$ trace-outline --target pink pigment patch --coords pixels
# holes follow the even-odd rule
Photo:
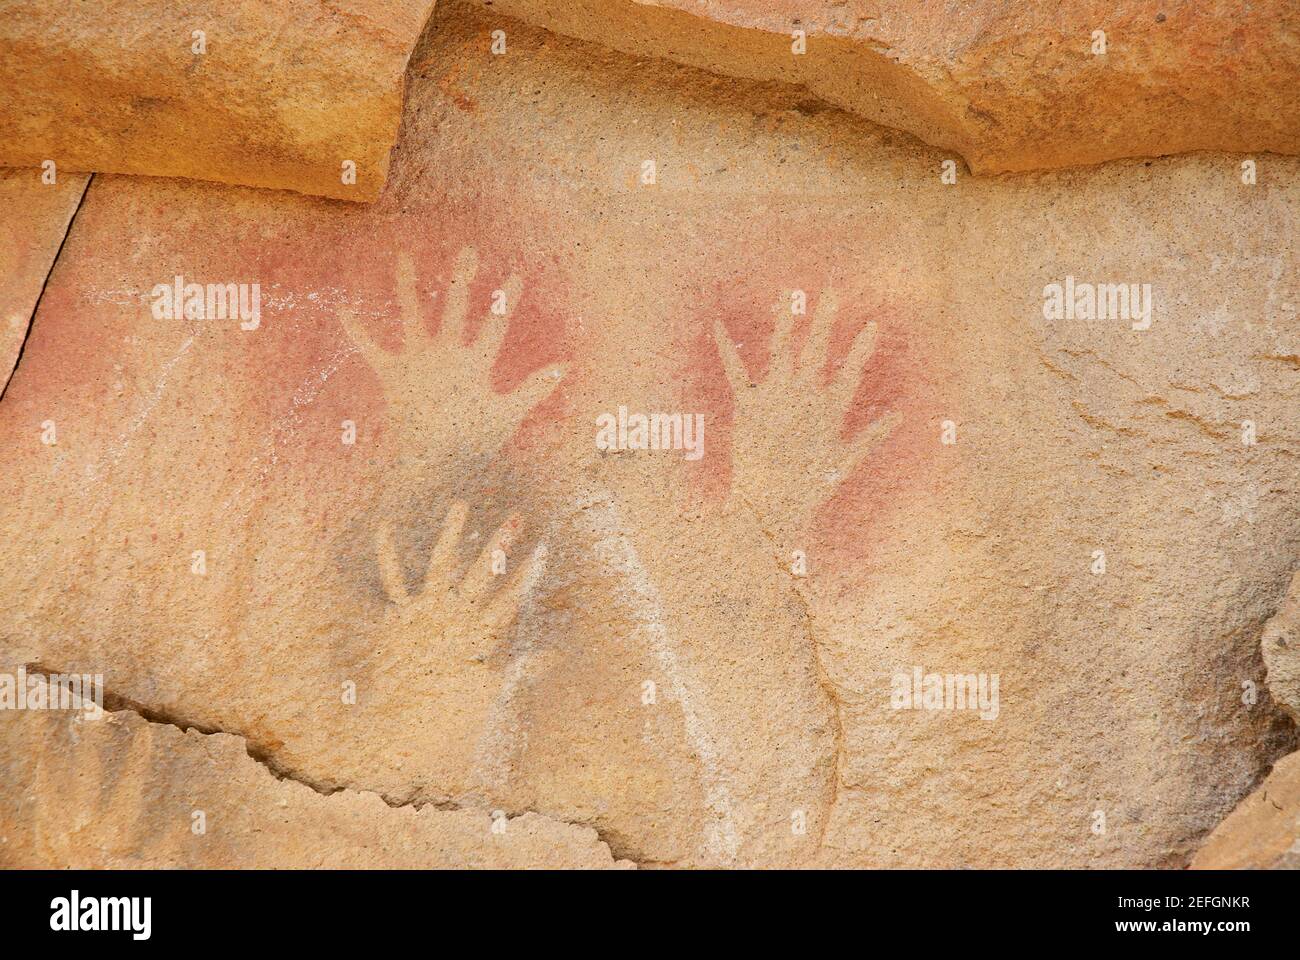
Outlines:
[[[503,288],[512,274],[523,280],[519,302],[512,307],[508,326],[492,372],[492,389],[499,394],[509,393],[534,372],[568,362],[572,353],[566,341],[565,268],[558,258],[540,259],[530,255],[526,236],[497,222],[498,203],[440,196],[392,221],[343,222],[304,234],[299,231],[261,244],[254,272],[287,309],[263,308],[265,332],[249,361],[255,366],[264,413],[272,419],[295,412],[310,423],[293,458],[305,466],[336,461],[339,424],[349,418],[381,439],[386,428],[386,403],[379,381],[338,320],[339,310],[347,308],[374,341],[399,359],[405,347],[397,289],[398,250],[408,252],[414,265],[417,296],[426,330],[433,335],[440,330],[445,302],[458,254],[468,246],[477,254],[477,269],[469,289],[464,343],[476,341],[489,314],[493,291]],[[508,449],[527,448],[564,413],[563,393],[559,390],[531,410]],[[314,395],[309,409],[301,404],[304,388]]]
[[[809,536],[823,554],[835,554],[842,563],[869,567],[874,545],[891,535],[890,522],[900,509],[932,496],[946,460],[939,438],[943,416],[939,399],[941,380],[929,367],[932,325],[918,306],[873,291],[868,283],[844,280],[857,274],[837,267],[835,277],[821,265],[835,260],[833,252],[818,254],[815,239],[803,246],[791,244],[789,232],[776,226],[769,232],[790,249],[757,251],[751,243],[723,244],[728,249],[744,249],[756,265],[747,270],[718,270],[718,276],[701,281],[697,312],[681,332],[683,409],[704,412],[708,426],[705,457],[688,467],[695,491],[707,502],[719,503],[731,492],[731,441],[734,413],[732,393],[713,334],[714,319],[721,322],[752,378],[760,383],[769,375],[777,309],[789,309],[789,291],[799,289],[807,294],[807,314],[796,318],[792,342],[801,366],[813,360],[803,353],[822,291],[833,285],[840,302],[820,383],[839,370],[855,340],[870,322],[877,325],[876,347],[837,429],[846,443],[877,420],[895,415],[899,421],[816,510]],[[776,243],[759,241],[757,246],[768,249]]]

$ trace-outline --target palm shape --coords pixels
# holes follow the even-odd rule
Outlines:
[[[449,666],[462,663],[483,663],[497,640],[515,618],[529,588],[540,575],[546,561],[546,551],[540,544],[527,564],[519,564],[511,575],[497,575],[492,572],[493,556],[497,550],[506,551],[521,529],[518,516],[503,524],[479,556],[458,581],[454,576],[455,560],[468,512],[465,503],[457,501],[449,509],[418,592],[409,592],[388,523],[381,523],[375,538],[379,569],[389,603],[385,635],[408,635],[417,649],[429,647]],[[411,649],[400,642],[397,649]]]
[[[877,325],[872,321],[857,335],[843,364],[824,377],[838,308],[837,296],[829,289],[818,299],[802,361],[793,346],[795,317],[789,309],[779,310],[766,377],[759,383],[750,376],[736,348],[720,321],[714,321],[714,333],[722,363],[733,392],[735,410],[732,435],[732,497],[756,511],[765,527],[790,533],[805,528],[814,511],[896,425],[897,414],[877,419],[845,443],[840,437],[842,421],[877,345]]]
[[[475,341],[465,343],[470,304],[470,285],[477,272],[477,256],[467,247],[458,255],[446,295],[440,329],[431,335],[424,324],[411,257],[404,252],[398,256],[397,291],[404,341],[401,353],[393,353],[378,345],[362,328],[350,310],[340,310],[339,321],[379,379],[405,445],[436,462],[450,455],[494,454],[508,440],[531,409],[554,389],[563,370],[537,370],[509,394],[498,394],[491,388],[491,371],[501,347],[511,314],[523,288],[519,276],[511,275],[503,287],[508,311],[500,317],[488,310]]]

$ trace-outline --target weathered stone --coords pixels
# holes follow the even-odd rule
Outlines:
[[[29,711],[7,715],[0,731],[0,868],[400,868],[461,868],[618,867],[592,829],[561,824],[530,812],[513,818],[487,811],[392,808],[376,795],[343,790],[324,796],[303,784],[280,779],[251,756],[241,738],[219,733],[208,735],[148,721],[131,712]]]
[[[233,5],[207,1],[179,6],[166,0],[119,0],[113,3],[49,3],[42,0],[9,0],[0,21],[0,88],[12,92],[0,106],[0,166],[30,166],[53,160],[65,171],[114,172],[190,178],[286,189],[348,200],[373,201],[384,183],[401,113],[406,63],[433,6],[433,0],[264,0]],[[344,181],[344,164],[355,164],[353,183]]]
[[[1289,592],[1278,612],[1266,625],[1261,642],[1261,648],[1267,671],[1267,682],[1271,696],[1294,719],[1300,722],[1300,571],[1292,580]]]
[[[1296,741],[1293,724],[1243,687],[1264,682],[1259,639],[1300,562],[1296,276],[1300,159],[1260,156],[1257,184],[1242,183],[1239,157],[1211,154],[1023,176],[939,179],[942,152],[836,111],[815,111],[799,90],[733,81],[512,25],[505,55],[490,52],[497,16],[448,3],[412,59],[409,100],[388,189],[369,208],[213,184],[96,176],[41,303],[18,377],[0,408],[0,644],[15,662],[96,674],[146,714],[232,735],[279,774],[314,787],[594,826],[616,857],[673,866],[1183,866],[1201,839]],[[596,443],[600,423],[656,413],[703,415],[703,452]],[[260,284],[257,316],[190,319],[161,310],[178,275],[195,285]],[[1135,283],[1132,316],[1050,319],[1051,291]],[[930,675],[975,675],[975,704],[929,709]],[[22,828],[10,806],[0,834]],[[56,422],[56,445],[34,425]]]
[[[86,186],[87,176],[72,174],[50,184],[42,183],[40,170],[0,170],[0,395],[6,388],[27,334],[32,314],[70,222]]]
[[[1214,869],[1247,868],[1300,868],[1300,753],[1295,753],[1278,761],[1264,783],[1251,794],[1217,827],[1197,853],[1191,865],[1195,868]],[[1261,647],[1267,670],[1268,693],[1275,702],[1295,719],[1300,719],[1300,576],[1298,572],[1277,612],[1264,626]]]
[[[1267,778],[1208,838],[1191,863],[1193,869],[1300,869],[1300,752],[1281,759]]]
[[[795,84],[827,102],[960,154],[977,174],[1034,170],[1202,150],[1300,154],[1300,9],[1290,0],[1269,0],[1244,6],[1232,0],[1089,0],[1062,4],[993,0],[940,4],[922,0],[562,0],[476,0],[490,10],[639,56],[660,56],[730,76]]]

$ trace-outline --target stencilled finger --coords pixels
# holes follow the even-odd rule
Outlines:
[[[513,314],[522,292],[523,285],[522,278],[516,274],[511,274],[502,287],[493,292],[492,303],[481,325],[477,345],[480,353],[489,361],[494,360],[500,349]]]
[[[511,393],[518,415],[521,419],[534,407],[553,393],[563,379],[566,369],[563,365],[541,368],[529,376]]]
[[[826,363],[829,351],[829,347],[838,311],[838,297],[833,288],[827,288],[821,295],[815,308],[808,341],[803,352],[801,369],[806,379],[816,381]]]
[[[877,344],[878,332],[877,324],[873,321],[868,323],[858,334],[848,355],[833,379],[833,392],[836,403],[841,409],[849,404],[859,385],[867,364],[873,355]]]
[[[403,251],[398,254],[397,267],[397,294],[400,318],[407,344],[428,339],[420,304],[414,263],[409,253]]]
[[[401,564],[392,540],[390,523],[385,521],[380,523],[375,535],[375,546],[378,565],[384,590],[389,601],[400,606],[406,605],[410,600],[406,588]]]
[[[498,579],[508,573],[509,567],[508,553],[511,546],[520,536],[522,529],[522,517],[514,513],[501,525],[475,562],[470,565],[457,591],[465,601],[477,606],[484,599]]]
[[[901,421],[901,415],[896,411],[871,423],[851,439],[846,448],[840,473],[841,478],[847,478],[870,453],[891,434]]]
[[[449,583],[451,571],[454,565],[456,551],[461,541],[464,527],[468,513],[468,506],[464,501],[453,501],[449,507],[437,540],[431,552],[425,575],[425,590]]]
[[[796,359],[793,348],[795,321],[795,316],[789,305],[779,301],[775,308],[776,322],[772,338],[771,355],[767,378],[777,377],[780,382],[789,382],[794,372]]]
[[[743,361],[733,341],[720,320],[715,320],[713,331],[714,337],[725,374],[734,394],[739,395],[743,389],[750,387],[752,384]]]
[[[462,343],[465,336],[465,326],[468,313],[469,293],[471,284],[477,272],[478,266],[477,254],[472,247],[463,247],[457,256],[446,294],[446,301],[442,318],[442,335],[451,339],[457,343]]]

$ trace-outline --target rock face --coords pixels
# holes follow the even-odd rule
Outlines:
[[[583,0],[476,0],[488,9],[639,56],[661,56],[726,75],[795,84],[827,102],[960,154],[975,173],[1038,170],[1200,150],[1298,153],[1300,147],[1300,9],[1290,0],[1269,0],[1244,6],[1231,0],[1087,0],[1062,4],[988,0],[937,3],[930,0]]]
[[[1062,5],[987,1],[939,4],[909,0],[513,0],[476,0],[501,21],[492,25],[506,34],[513,17],[638,56],[662,57],[729,76],[794,84],[819,99],[957,154],[977,173],[1038,170],[1192,151],[1300,152],[1300,14],[1291,0],[1264,0],[1244,8],[1230,0],[1090,0]],[[406,63],[434,0],[262,0],[230,10],[209,2],[180,7],[157,0],[67,5],[11,0],[0,23],[0,85],[22,93],[0,106],[0,165],[29,166],[52,160],[69,170],[174,176],[286,189],[348,200],[374,201],[383,185],[401,110]],[[484,42],[508,46],[504,35]]]
[[[1287,597],[1278,612],[1268,623],[1261,642],[1261,648],[1267,671],[1267,682],[1272,696],[1293,719],[1300,721],[1300,571],[1292,580]]]
[[[0,866],[69,868],[89,864],[109,868],[294,868],[299,869],[612,867],[616,864],[593,830],[556,823],[533,813],[511,818],[482,811],[391,808],[375,795],[343,791],[324,796],[299,783],[279,780],[249,755],[241,739],[220,733],[208,735],[147,721],[128,710],[95,715],[91,710],[28,712],[8,721],[0,752],[5,789],[0,798]]]
[[[1247,797],[1209,837],[1192,862],[1194,869],[1300,869],[1300,755],[1299,751],[1280,760],[1260,787]],[[1274,700],[1294,719],[1300,719],[1300,576],[1299,572],[1292,581],[1289,592],[1275,616],[1265,626],[1261,642],[1269,690]]]
[[[433,0],[267,0],[231,5],[206,0],[181,6],[160,0],[62,4],[31,0],[7,0],[0,23],[0,88],[14,92],[0,108],[0,166],[38,166],[50,159],[67,171],[116,172],[192,178],[286,189],[349,200],[374,200],[383,184],[400,117],[407,60],[433,5]],[[345,177],[345,162],[355,168]]]
[[[32,314],[89,178],[75,174],[44,184],[37,170],[0,170],[0,393],[1,397],[27,335]]]
[[[95,176],[51,276],[0,414],[0,645],[9,661],[40,672],[98,674],[123,706],[91,734],[59,715],[0,713],[0,756],[9,774],[0,819],[13,865],[413,863],[692,866],[1180,866],[1297,738],[1265,687],[1259,642],[1300,564],[1300,331],[1296,274],[1300,160],[1213,153],[987,179],[943,168],[949,152],[817,104],[795,87],[734,80],[657,59],[641,60],[511,21],[498,54],[499,14],[447,2],[417,47],[389,184],[372,206],[181,179]],[[106,785],[96,794],[42,788],[65,762]],[[189,779],[202,787],[208,846],[191,845]],[[489,825],[498,809],[525,844],[502,850]],[[256,829],[273,834],[265,853],[246,852]],[[139,831],[114,833],[117,810]]]
[[[1300,753],[1294,753],[1280,761],[1262,785],[1244,801],[1211,835],[1193,859],[1191,866],[1196,869],[1300,869]]]

